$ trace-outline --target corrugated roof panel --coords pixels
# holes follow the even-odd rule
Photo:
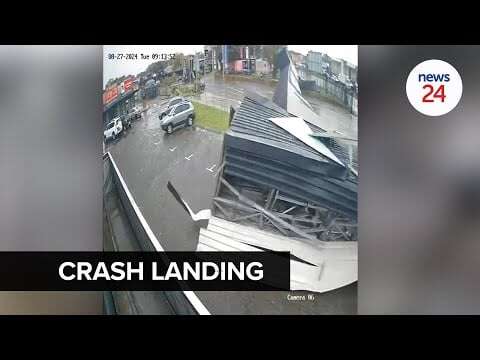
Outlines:
[[[280,117],[291,117],[287,112],[276,110],[274,104],[263,98],[260,104],[258,95],[254,97],[249,94],[243,100],[240,106],[235,113],[230,129],[228,133],[234,135],[238,134],[251,135],[258,139],[257,141],[267,141],[275,142],[277,147],[283,148],[293,152],[306,152],[312,154],[309,156],[317,158],[320,161],[331,161],[328,157],[307,145],[291,134],[272,123],[269,119]]]
[[[290,290],[305,290],[319,292],[330,291],[357,281],[358,277],[358,247],[356,242],[339,242],[334,244],[326,242],[309,242],[302,239],[301,241],[280,235],[275,235],[259,229],[224,220],[216,217],[212,217],[207,228],[200,230],[197,251],[289,251],[292,255],[290,260],[291,278]]]
[[[334,139],[326,139],[328,142],[311,137],[311,140],[316,141],[316,145],[323,144],[323,150],[316,146],[310,146],[281,127],[273,123],[270,118],[287,119],[293,116],[271,101],[255,94],[249,94],[243,99],[232,120],[231,127],[224,136],[225,156],[224,175],[259,187],[266,190],[271,189],[276,189],[285,196],[310,204],[326,208],[356,221],[357,215],[357,179],[348,168],[331,159],[349,160],[343,148],[338,146]],[[314,132],[320,129],[309,124]]]

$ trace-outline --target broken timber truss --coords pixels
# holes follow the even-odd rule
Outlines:
[[[213,200],[213,211],[215,215],[229,221],[254,225],[261,229],[270,229],[283,235],[312,240],[335,241],[346,241],[357,240],[357,223],[318,204],[311,204],[291,198],[282,194],[276,189],[266,189],[244,182],[238,181],[230,176],[227,182],[222,170],[218,174],[217,188]]]

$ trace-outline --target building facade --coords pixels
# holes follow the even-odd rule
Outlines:
[[[138,87],[133,77],[130,77],[119,83],[110,84],[105,90],[103,94],[103,121],[104,125],[108,124],[113,119],[125,115],[136,103],[136,95],[138,91]]]
[[[324,54],[317,52],[309,51],[306,57],[306,61],[307,67],[308,70],[315,73],[322,74],[326,73],[329,66],[329,62],[326,54]]]
[[[273,69],[271,65],[267,60],[263,59],[256,59],[255,64],[255,71],[257,74],[261,74],[266,75],[271,74]]]
[[[324,74],[333,75],[338,78],[338,80],[344,83],[350,82],[357,83],[357,67],[343,59],[339,59],[333,58],[325,54],[317,52],[309,51],[306,58],[306,62],[308,71],[319,74]]]

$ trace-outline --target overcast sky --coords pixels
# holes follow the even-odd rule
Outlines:
[[[109,79],[131,74],[135,75],[145,70],[154,60],[127,60],[108,60],[108,53],[118,54],[137,53],[139,58],[141,54],[157,54],[182,53],[186,55],[196,53],[194,52],[203,51],[203,45],[113,45],[115,46],[104,45],[103,76],[103,85],[105,85]],[[358,50],[356,45],[288,45],[289,49],[306,55],[309,50],[326,53],[330,56],[337,58],[342,58],[353,64],[357,65]]]
[[[294,51],[301,53],[305,55],[310,51],[314,51],[328,54],[329,56],[343,59],[355,65],[359,64],[358,63],[358,45],[288,45],[288,49]]]

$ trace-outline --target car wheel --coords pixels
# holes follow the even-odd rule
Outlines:
[[[190,115],[187,120],[187,122],[188,126],[192,126],[193,124],[193,117]]]
[[[171,124],[170,123],[167,127],[167,133],[170,134],[171,134],[173,129]]]

